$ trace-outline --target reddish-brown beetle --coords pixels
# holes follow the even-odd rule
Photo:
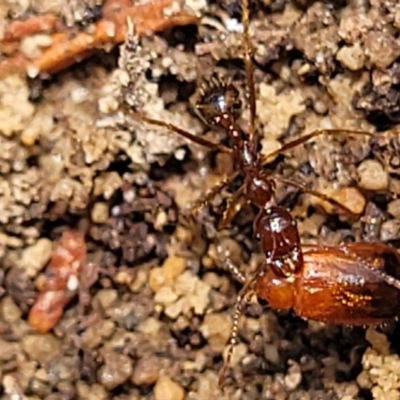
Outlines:
[[[271,307],[278,309],[293,309],[297,315],[307,318],[336,324],[353,325],[377,325],[394,318],[399,314],[400,298],[400,255],[395,249],[382,243],[351,243],[338,247],[317,247],[303,252],[303,267],[296,273],[283,277],[279,276],[270,268],[265,268],[263,273],[255,280],[255,291],[258,297],[267,301]]]

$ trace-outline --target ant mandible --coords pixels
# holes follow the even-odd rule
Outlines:
[[[272,157],[302,144],[320,135],[360,135],[374,137],[372,133],[346,130],[318,130],[290,141],[277,150],[263,157],[259,153],[259,138],[255,128],[256,100],[251,47],[249,31],[249,0],[243,0],[242,15],[244,46],[244,60],[249,97],[250,123],[248,134],[244,132],[237,122],[241,108],[239,92],[232,83],[213,77],[209,83],[203,86],[196,108],[209,125],[224,130],[230,139],[231,148],[195,135],[169,123],[149,118],[140,113],[131,112],[137,119],[156,126],[164,127],[193,142],[211,149],[231,153],[237,170],[215,186],[200,200],[196,202],[192,210],[194,214],[241,174],[245,182],[232,196],[219,224],[219,230],[228,225],[243,202],[250,203],[259,210],[252,226],[266,258],[248,279],[227,259],[228,267],[240,282],[244,285],[236,299],[232,331],[226,359],[220,374],[220,382],[222,386],[237,338],[239,320],[243,305],[252,293],[267,301],[271,307],[278,309],[293,309],[300,317],[338,324],[357,325],[379,324],[397,316],[400,303],[400,255],[396,250],[383,243],[353,243],[336,247],[318,246],[303,250],[295,220],[286,209],[277,205],[274,198],[276,181],[293,186],[351,213],[345,206],[328,196],[276,175],[268,175],[263,168]]]

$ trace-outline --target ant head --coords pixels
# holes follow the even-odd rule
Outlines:
[[[214,75],[200,90],[200,97],[196,105],[196,108],[207,123],[213,126],[218,126],[226,130],[231,130],[231,127],[236,125],[235,121],[240,117],[242,103],[239,96],[239,92],[232,83]]]

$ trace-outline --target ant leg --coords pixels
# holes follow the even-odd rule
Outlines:
[[[400,290],[400,281],[397,279],[393,277],[382,271],[375,271],[376,273],[380,275],[381,279],[387,284],[394,287],[399,290]]]
[[[199,211],[201,209],[210,203],[211,200],[225,187],[236,178],[239,174],[240,173],[236,172],[231,175],[223,179],[209,190],[207,193],[194,203],[191,209],[190,213],[194,219],[195,216]]]
[[[223,215],[218,224],[218,230],[224,229],[232,220],[235,216],[240,210],[246,201],[243,195],[244,190],[246,185],[242,185],[233,195],[229,200],[227,207],[224,211]]]
[[[217,150],[229,153],[233,150],[219,143],[216,143],[202,137],[195,135],[172,124],[147,117],[141,113],[135,112],[129,110],[129,114],[135,119],[139,121],[143,121],[151,125],[163,127],[197,144],[208,148],[213,150]]]
[[[235,345],[237,344],[237,340],[239,327],[239,319],[243,312],[243,305],[249,301],[252,291],[250,288],[249,281],[242,289],[238,295],[236,301],[232,327],[229,342],[226,359],[224,361],[222,369],[220,370],[218,382],[219,386],[222,387],[225,381],[226,376],[232,357]]]
[[[295,139],[283,144],[283,146],[279,149],[275,150],[268,154],[262,157],[262,165],[268,164],[271,157],[274,157],[286,151],[294,148],[308,141],[313,138],[323,135],[341,135],[345,134],[350,135],[356,135],[372,137],[376,137],[376,134],[363,131],[344,130],[338,129],[327,129],[323,130],[317,130],[305,135],[299,137]]]
[[[351,214],[352,215],[357,215],[351,210],[333,198],[325,194],[308,188],[303,185],[303,184],[282,178],[278,176],[274,176],[274,179],[283,183],[291,186],[297,188],[302,191],[302,192],[311,194],[311,195],[319,198],[324,201],[331,203],[333,206],[338,207],[347,213]]]
[[[249,140],[255,148],[257,139],[255,128],[256,106],[256,98],[255,89],[253,68],[252,57],[253,50],[252,49],[249,31],[250,13],[248,0],[243,0],[242,11],[242,21],[244,33],[244,45],[245,49],[244,54],[244,60],[246,72],[247,85],[249,91],[250,121]]]
[[[229,257],[225,261],[226,266],[229,271],[241,284],[245,284],[246,279],[244,275],[242,274],[238,268],[232,261]]]

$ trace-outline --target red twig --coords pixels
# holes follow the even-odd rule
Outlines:
[[[67,230],[63,234],[53,253],[49,264],[44,274],[39,277],[38,285],[40,293],[35,303],[31,309],[28,318],[29,324],[40,333],[45,333],[49,331],[57,324],[63,313],[64,308],[72,300],[79,290],[79,276],[86,257],[86,244],[83,236],[80,232],[73,230]]]
[[[51,14],[46,14],[44,15],[31,17],[27,20],[20,20],[14,21],[9,25],[5,29],[3,33],[3,43],[18,41],[27,36],[39,33],[51,32],[56,26],[58,21],[57,17]]]
[[[14,53],[8,58],[0,62],[0,77],[13,72],[21,72],[26,73],[31,77],[48,75],[63,69],[86,58],[98,49],[110,50],[114,46],[123,42],[126,36],[128,27],[128,18],[134,24],[136,32],[140,35],[164,30],[174,26],[195,24],[199,21],[196,16],[181,11],[174,14],[168,8],[172,8],[173,0],[152,0],[148,3],[132,5],[131,0],[107,0],[102,9],[103,18],[83,30],[77,31],[66,27],[55,17],[49,14],[33,17],[25,21],[13,21],[5,30],[4,37],[0,42],[0,51],[4,54]],[[18,51],[19,41],[27,36],[43,32],[50,32],[52,40],[50,46],[44,48],[41,55],[35,59],[29,59]]]

